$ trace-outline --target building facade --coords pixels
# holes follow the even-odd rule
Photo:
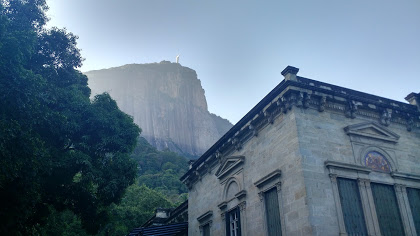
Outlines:
[[[251,236],[256,235],[377,235],[420,235],[420,93],[412,93],[406,98],[410,104],[400,102],[344,88],[297,76],[298,68],[288,66],[281,74],[286,78],[277,86],[229,131],[195,162],[181,179],[189,187],[188,232],[190,236],[209,235]]]

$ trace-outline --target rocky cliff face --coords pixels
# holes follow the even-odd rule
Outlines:
[[[173,151],[191,156],[199,156],[233,126],[228,120],[208,112],[206,100],[203,89],[195,71],[176,63],[164,62],[159,63],[145,64],[133,64],[107,69],[86,72],[93,95],[107,91],[117,102],[121,110],[134,117],[134,122],[142,128],[142,136],[146,138],[148,142],[161,150],[167,148]]]

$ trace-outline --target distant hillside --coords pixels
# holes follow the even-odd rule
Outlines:
[[[117,102],[121,110],[133,116],[135,121],[142,129],[142,136],[146,138],[148,142],[160,150],[168,149],[190,157],[198,157],[205,151],[226,132],[233,126],[228,120],[208,112],[207,103],[203,89],[195,71],[179,64],[164,61],[160,63],[142,64],[133,64],[107,69],[85,72],[89,79],[89,86],[92,90],[92,95],[104,92],[108,92]]]

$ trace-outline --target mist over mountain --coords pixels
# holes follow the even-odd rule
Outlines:
[[[100,93],[107,92],[116,100],[120,109],[133,117],[135,123],[141,127],[143,136],[151,144],[160,150],[167,149],[192,157],[198,157],[205,151],[226,132],[233,126],[229,121],[209,112],[204,91],[195,71],[176,63],[164,61],[159,63],[141,64],[132,64],[106,69],[85,72],[89,79],[89,86],[92,91],[92,96]]]

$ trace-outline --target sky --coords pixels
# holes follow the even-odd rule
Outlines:
[[[281,72],[288,64],[301,69],[297,75],[404,102],[404,97],[411,92],[420,92],[420,0],[414,0],[273,0],[258,1],[254,0],[148,0],[46,0],[50,8],[46,15],[50,18],[49,26],[65,27],[69,31],[79,36],[78,45],[85,60],[81,72],[136,63],[152,63],[164,60],[175,61],[176,56],[180,55],[179,63],[196,71],[206,94],[209,111],[229,120],[235,124],[283,79]]]

